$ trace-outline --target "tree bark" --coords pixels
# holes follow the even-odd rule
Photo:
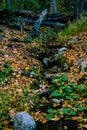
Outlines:
[[[11,1],[9,0],[7,0],[7,5],[8,9],[11,9]]]
[[[50,9],[50,14],[56,13],[57,12],[56,5],[56,0],[51,0]]]

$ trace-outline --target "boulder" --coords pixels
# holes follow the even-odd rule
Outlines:
[[[24,112],[19,112],[15,115],[14,120],[14,130],[35,130],[36,126],[36,124],[32,116],[31,117],[28,113]]]

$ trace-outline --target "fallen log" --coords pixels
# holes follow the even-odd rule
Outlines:
[[[67,23],[68,21],[72,21],[76,18],[76,14],[75,13],[66,15],[65,14],[57,13],[59,14],[55,14],[47,15],[46,20],[46,21],[50,22],[54,22]]]
[[[31,19],[36,20],[39,16],[39,14],[37,14],[32,11],[20,10],[22,11],[15,10],[17,11],[13,11],[13,14],[15,14],[15,16],[19,17],[20,16],[24,18],[33,18]]]
[[[47,13],[47,9],[46,9],[44,10],[43,10],[36,22],[32,30],[29,35],[29,37],[39,36],[39,29],[42,23],[43,18],[45,17]]]
[[[47,26],[49,26],[53,27],[62,28],[66,27],[66,24],[65,24],[58,22],[53,22],[43,21],[41,25],[44,26],[42,25]]]
[[[13,14],[18,17],[18,16],[27,17],[33,17],[31,18],[35,17],[38,18],[39,16],[39,14],[37,14],[32,11],[20,10],[21,11],[17,10],[12,10],[12,11],[8,9],[4,9],[0,10],[0,17],[6,14],[11,15],[9,14]]]
[[[30,18],[32,21],[36,21],[34,20],[39,19],[41,14],[37,14],[31,11],[22,10],[20,11],[16,10],[12,11],[7,9],[2,9],[4,10],[0,10],[0,23],[5,24],[9,24],[9,23],[14,21],[16,19],[21,18],[21,21],[29,21]],[[57,22],[65,24],[66,23],[69,21],[73,21],[76,17],[76,14],[74,13],[66,15],[65,14],[57,13],[55,14],[47,14],[46,17],[45,21],[48,22]]]
[[[32,11],[23,10],[17,11],[19,10],[13,10],[13,11],[6,9],[2,9],[4,10],[0,10],[0,20],[3,19],[5,19],[7,16],[7,18],[13,16],[11,15],[15,15],[15,17],[30,18],[33,20],[35,20],[39,18],[41,14],[35,13]],[[70,20],[70,21],[76,18],[76,13],[71,13],[67,15],[60,13],[56,13],[54,14],[47,14],[46,19],[46,21],[55,22],[65,23]]]

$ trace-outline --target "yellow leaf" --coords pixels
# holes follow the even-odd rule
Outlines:
[[[4,130],[12,130],[14,129],[8,128],[4,128]]]
[[[61,120],[60,119],[60,116],[59,118],[56,114],[55,117],[50,120],[57,121]]]
[[[19,59],[22,60],[23,58],[23,56],[19,56]]]
[[[43,124],[47,122],[47,121],[44,117],[42,121]]]
[[[87,119],[83,119],[84,122],[87,123]]]
[[[17,88],[16,91],[17,92],[22,93],[22,89],[21,88]]]
[[[62,114],[59,116],[62,118],[64,118],[64,115]]]
[[[83,128],[82,129],[82,124],[80,124],[77,126],[79,127],[77,128],[82,130]]]
[[[28,112],[29,108],[27,106],[25,109],[25,112]]]
[[[29,83],[26,83],[26,87],[29,87]]]
[[[29,67],[26,67],[25,69],[26,71],[29,70]]]
[[[9,85],[11,86],[9,87],[14,88],[14,84],[13,83]]]
[[[64,126],[64,130],[67,130],[68,129],[67,126]]]
[[[4,69],[2,68],[4,67],[0,66],[0,70]]]
[[[27,77],[23,76],[22,79],[25,79]]]
[[[9,122],[10,121],[6,120],[2,122],[5,124],[6,126]]]
[[[53,107],[57,107],[59,105],[57,103],[53,103]]]
[[[60,94],[63,93],[62,89],[60,87]]]
[[[81,126],[83,126],[83,127],[87,129],[87,125],[86,124]]]

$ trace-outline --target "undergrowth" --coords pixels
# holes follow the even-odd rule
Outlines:
[[[53,106],[51,107],[49,107],[48,111],[47,109],[47,114],[46,116],[47,120],[60,120],[62,118],[69,119],[73,120],[75,117],[78,122],[79,117],[79,113],[82,113],[82,117],[86,111],[87,113],[87,103],[86,99],[87,93],[87,86],[85,82],[83,86],[82,85],[78,85],[73,83],[69,83],[68,85],[68,79],[66,75],[67,74],[62,74],[57,76],[52,79],[52,84],[50,88],[51,92],[50,97],[51,97],[53,101]]]
[[[10,76],[12,73],[12,69],[9,63],[7,62],[9,61],[4,61],[4,69],[1,69],[0,72],[0,82],[5,82],[7,77],[11,77]]]
[[[63,30],[60,31],[57,35],[57,42],[61,42],[61,43],[67,40],[68,40],[69,37],[74,35],[80,32],[85,31],[87,30],[87,18],[81,17],[79,18],[81,19],[79,19],[75,22],[69,24],[68,27]]]

